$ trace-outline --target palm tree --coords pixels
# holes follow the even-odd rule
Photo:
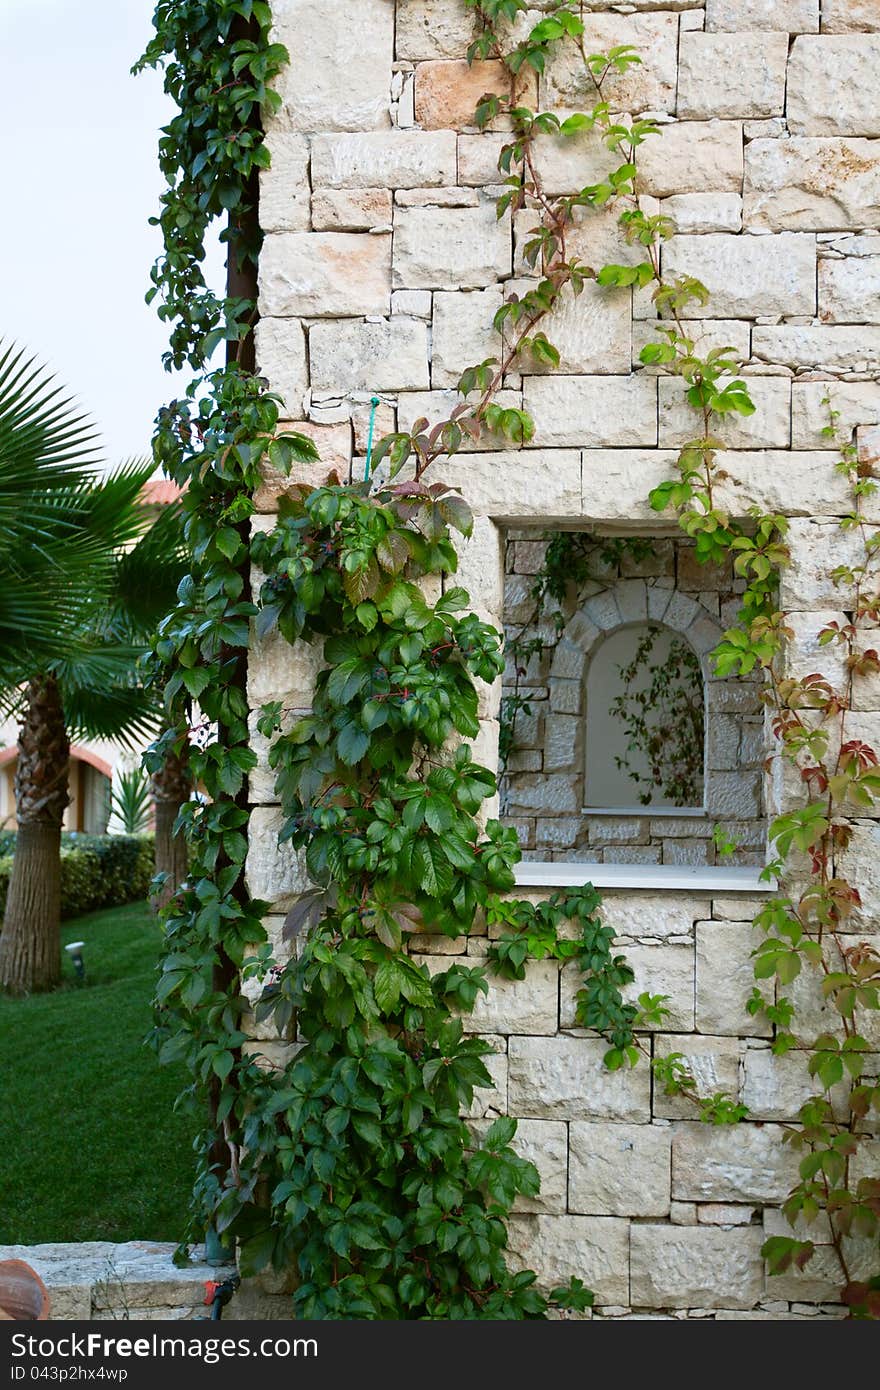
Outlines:
[[[147,637],[170,606],[182,572],[179,520],[163,515],[154,524],[138,498],[153,469],[152,463],[132,463],[103,478],[98,471],[92,435],[72,413],[68,402],[57,404],[50,380],[19,357],[17,367],[0,378],[0,499],[18,490],[19,512],[7,507],[10,528],[0,560],[0,593],[16,582],[22,585],[17,628],[0,629],[0,695],[21,720],[15,788],[18,836],[0,944],[0,987],[19,994],[53,987],[60,979],[60,835],[68,794],[70,736],[131,741],[151,734],[159,721],[159,695],[146,687],[138,672]]]

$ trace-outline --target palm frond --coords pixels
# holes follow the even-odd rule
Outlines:
[[[62,391],[46,368],[14,346],[0,344],[0,548],[7,550],[27,541],[33,529],[39,532],[42,507],[47,494],[57,488],[73,486],[96,474],[102,465],[95,426]]]
[[[141,747],[154,736],[161,723],[162,715],[161,699],[156,693],[135,685],[100,688],[64,687],[63,694],[65,717],[71,737],[77,739],[108,739],[135,750]]]
[[[118,553],[112,590],[107,611],[107,631],[118,638],[143,639],[149,637],[174,605],[179,584],[188,568],[183,536],[183,517],[179,505],[166,506],[135,545]]]

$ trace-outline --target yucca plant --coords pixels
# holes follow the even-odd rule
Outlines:
[[[94,431],[59,394],[50,376],[20,354],[8,349],[0,359],[0,521],[6,525],[0,555],[0,594],[8,598],[0,610],[0,698],[21,720],[15,787],[18,835],[0,945],[0,987],[17,994],[53,987],[60,979],[60,834],[68,793],[69,748],[72,737],[113,739],[130,743],[153,732],[159,720],[159,698],[141,680],[138,666],[153,628],[171,605],[181,573],[179,519],[164,512],[156,523],[138,499],[155,466],[133,461],[105,477],[96,451]],[[9,601],[8,590],[17,585],[21,591]]]
[[[120,773],[116,778],[110,796],[110,811],[120,823],[125,834],[136,835],[144,833],[150,826],[152,807],[151,787],[149,777],[142,768],[136,767]]]

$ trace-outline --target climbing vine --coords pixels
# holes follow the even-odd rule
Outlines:
[[[480,127],[503,115],[513,127],[499,164],[506,183],[498,213],[532,211],[536,222],[523,254],[538,283],[498,311],[502,354],[464,370],[460,404],[446,420],[381,440],[373,458],[388,461],[375,484],[291,488],[272,532],[251,534],[253,496],[268,462],[281,474],[316,457],[305,435],[279,429],[279,401],[251,371],[258,170],[268,164],[259,115],[277,103],[270,84],[288,56],[271,38],[269,6],[259,0],[161,0],[144,63],[162,67],[180,113],[162,136],[164,251],[153,272],[153,293],[171,330],[168,365],[188,363],[199,373],[188,394],[159,413],[154,456],[183,485],[192,568],[156,646],[170,727],[149,758],[185,751],[209,798],[181,815],[193,856],[191,875],[167,908],[155,1038],[162,1060],[185,1060],[210,1107],[189,1235],[236,1236],[245,1273],[270,1263],[297,1268],[296,1313],[309,1318],[519,1318],[588,1307],[592,1296],[577,1279],[545,1297],[531,1272],[509,1268],[506,1221],[518,1196],[536,1192],[537,1172],[511,1148],[516,1122],[499,1118],[479,1137],[461,1117],[492,1084],[476,1029],[490,971],[520,979],[529,959],[575,960],[583,976],[576,1021],[606,1036],[610,1068],[634,1063],[644,1048],[638,1031],[664,1019],[662,997],[625,1001],[633,974],[596,915],[597,896],[588,888],[536,905],[508,900],[518,849],[514,834],[485,813],[496,789],[494,774],[474,763],[467,741],[477,735],[478,687],[501,670],[500,636],[469,610],[469,595],[455,584],[455,533],[468,535],[471,519],[463,498],[423,476],[434,463],[487,430],[520,444],[534,436],[529,416],[496,403],[498,387],[522,359],[554,367],[560,356],[542,328],[563,293],[579,294],[589,278],[604,286],[648,285],[668,326],[642,359],[680,375],[705,431],[681,453],[679,478],[654,493],[656,507],[676,506],[702,560],[734,552],[746,584],[743,627],[724,641],[720,666],[771,670],[784,625],[771,610],[785,527],[778,517],[758,519],[754,532],[735,531],[716,504],[714,417],[753,409],[728,349],[697,356],[679,313],[707,292],[693,279],[663,280],[658,247],[672,227],[638,208],[636,152],[655,125],[612,119],[603,84],[639,60],[630,48],[587,54],[576,5],[559,4],[508,54],[498,28],[526,11],[522,0],[467,0],[478,26],[472,57],[500,57],[509,77],[508,93],[479,103]],[[256,765],[246,697],[246,653],[252,624],[265,640],[321,643],[324,662],[306,717],[274,704],[259,713],[284,818],[282,837],[313,881],[284,924],[291,959],[283,966],[245,881],[249,777]],[[767,923],[777,957],[806,954],[807,912],[827,935],[845,914],[832,867],[844,833],[820,815],[771,831],[781,854],[794,843],[819,864],[817,896]],[[800,1135],[813,1165],[796,1210],[822,1201],[840,1237],[870,1220],[873,1188],[837,1207],[840,1153],[846,1166],[858,1121],[839,1127],[824,1093]],[[551,200],[541,186],[536,147],[542,133],[574,137],[596,130],[620,162],[603,183]],[[597,88],[594,108],[560,120],[522,105],[521,74],[539,70],[559,41],[575,42]],[[625,237],[645,259],[595,270],[571,255],[565,238],[577,215],[620,200]],[[870,973],[828,995],[843,1002],[844,1042],[817,1051],[823,1081],[864,1054],[845,1022],[876,988]],[[839,752],[833,768],[816,759],[826,795],[873,795],[872,771],[861,752]],[[231,271],[225,297],[205,286],[201,268],[206,226],[223,217]],[[431,939],[463,936],[486,921],[502,931],[485,956],[433,957]],[[653,1064],[666,1090],[700,1099],[680,1057]],[[723,1094],[698,1101],[706,1120],[735,1123],[743,1109]],[[777,1266],[808,1257],[798,1242],[766,1251]],[[277,1034],[275,1044],[255,1042],[249,1016],[255,988],[257,1021]],[[874,1293],[848,1278],[848,1301],[869,1308]],[[816,753],[806,720],[788,743]],[[225,339],[227,366],[209,371],[210,353]],[[857,1110],[877,1094],[859,1080]],[[266,577],[252,594],[251,563]],[[821,709],[814,686],[800,704]]]
[[[818,644],[837,656],[838,675],[792,675],[786,669],[786,643],[794,635],[778,605],[777,573],[790,561],[784,517],[756,514],[747,528],[732,520],[717,497],[721,476],[714,440],[708,431],[679,458],[679,479],[656,488],[650,500],[658,511],[672,505],[707,559],[733,555],[736,571],[746,582],[740,619],[724,636],[714,655],[718,674],[760,674],[781,765],[785,800],[790,806],[772,820],[768,834],[775,856],[763,876],[782,880],[783,890],[764,905],[754,920],[761,937],[754,952],[756,984],[748,1009],[772,1026],[774,1055],[801,1054],[816,1091],[801,1105],[798,1125],[785,1127],[785,1140],[798,1154],[799,1179],[782,1208],[792,1227],[799,1223],[807,1235],[771,1236],[762,1248],[772,1274],[806,1267],[816,1252],[813,1229],[832,1246],[840,1270],[843,1300],[857,1317],[880,1318],[880,1180],[870,1172],[871,1112],[880,1111],[880,1083],[869,1067],[870,1033],[880,1006],[880,951],[859,937],[863,899],[848,875],[847,856],[857,832],[851,817],[871,812],[880,798],[880,757],[852,728],[856,684],[880,671],[880,654],[864,638],[880,623],[880,535],[866,520],[865,503],[876,493],[875,460],[861,460],[850,438],[841,438],[838,471],[848,484],[853,506],[839,526],[856,541],[854,561],[831,568],[827,577],[840,589],[845,621],[829,620],[817,634]],[[787,989],[809,975],[804,1007]],[[835,439],[839,415],[828,398],[830,420],[825,433]],[[858,1254],[858,1236],[874,1248],[873,1258]]]
[[[481,812],[495,791],[494,775],[474,763],[466,741],[478,730],[475,679],[491,680],[501,668],[499,635],[468,610],[468,594],[446,583],[457,567],[452,531],[468,534],[471,519],[463,498],[421,478],[433,446],[411,445],[418,461],[413,482],[293,489],[272,533],[249,535],[254,495],[267,462],[280,472],[316,459],[312,442],[296,431],[279,431],[279,401],[248,368],[254,312],[256,172],[267,163],[258,112],[272,103],[265,86],[287,55],[270,40],[268,6],[248,1],[193,6],[169,1],[156,8],[156,37],[141,62],[161,66],[181,112],[163,134],[162,162],[169,184],[160,219],[165,249],[152,275],[161,313],[172,325],[169,366],[186,361],[200,372],[186,396],[160,411],[154,445],[156,459],[182,487],[192,568],[156,644],[170,726],[147,760],[184,752],[208,799],[188,805],[180,818],[192,851],[192,871],[167,908],[155,1039],[162,1061],[184,1060],[211,1104],[189,1236],[237,1237],[246,1273],[271,1262],[298,1269],[295,1310],[307,1317],[541,1317],[554,1307],[584,1309],[592,1298],[578,1279],[546,1296],[536,1290],[534,1273],[508,1268],[506,1220],[517,1196],[537,1191],[537,1171],[510,1148],[516,1122],[500,1118],[478,1139],[460,1116],[491,1083],[483,1043],[466,1030],[491,968],[517,976],[520,950],[540,921],[540,955],[577,956],[584,976],[577,1019],[609,1037],[609,1066],[635,1054],[634,1030],[661,1007],[649,997],[625,1004],[621,990],[633,977],[595,918],[592,889],[559,897],[539,910],[526,903],[499,905],[519,853],[515,835]],[[267,706],[259,716],[285,817],[282,840],[301,852],[316,891],[304,894],[286,925],[298,951],[279,967],[263,921],[269,905],[250,898],[245,880],[248,775],[256,768],[245,688],[245,655],[252,623],[264,637],[321,642],[324,660],[310,715],[289,727],[289,711]],[[405,948],[412,935],[459,936],[487,916],[514,912],[517,920],[481,963],[458,957],[435,975]],[[231,284],[246,292],[219,298],[201,279],[202,238],[209,221],[226,213]],[[281,1065],[266,1068],[251,1032],[242,982],[261,988],[256,1020],[276,1025]],[[490,425],[509,424],[493,413],[491,383],[485,383],[480,413]],[[224,337],[228,365],[210,372],[207,360]],[[557,930],[564,919],[580,923],[580,940],[572,945]],[[464,437],[454,421],[441,431],[447,453]],[[251,562],[267,576],[258,595],[250,593]]]

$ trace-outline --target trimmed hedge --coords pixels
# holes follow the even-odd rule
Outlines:
[[[154,873],[154,836],[93,836],[71,832],[62,836],[61,863],[61,909],[63,918],[72,918],[88,912],[145,899]],[[0,853],[0,913],[4,912],[13,859],[12,852]],[[6,850],[8,843],[14,851],[15,834],[4,834],[0,840],[0,851]]]

